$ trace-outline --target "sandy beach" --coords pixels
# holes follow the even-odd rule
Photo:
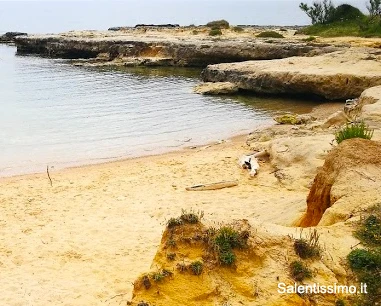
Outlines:
[[[305,209],[305,198],[308,190],[302,187],[298,190],[288,190],[277,183],[269,165],[263,163],[260,178],[250,179],[247,172],[238,167],[238,157],[251,151],[245,144],[245,137],[241,136],[222,143],[160,155],[67,169],[58,171],[51,170],[52,187],[46,173],[5,178],[0,179],[1,231],[0,267],[3,278],[1,293],[6,305],[119,305],[120,299],[129,300],[132,290],[132,283],[138,275],[149,268],[160,241],[166,222],[170,217],[178,215],[183,208],[204,211],[206,223],[227,222],[236,219],[253,219],[289,226]],[[194,184],[218,182],[225,180],[238,180],[239,186],[227,189],[199,192],[189,192],[184,189]],[[118,299],[111,298],[118,294]]]
[[[203,224],[218,225],[236,220],[247,220],[251,224],[264,224],[272,233],[277,232],[283,235],[274,245],[279,245],[285,236],[295,233],[295,225],[306,211],[306,198],[318,168],[323,165],[327,153],[331,148],[335,130],[342,122],[338,122],[322,127],[324,122],[330,115],[343,108],[343,103],[327,103],[315,108],[311,114],[321,123],[299,126],[285,125],[274,132],[271,127],[261,131],[254,147],[248,145],[246,134],[226,140],[164,154],[58,170],[50,168],[51,184],[46,173],[0,178],[1,239],[0,248],[0,270],[4,281],[0,291],[4,305],[125,305],[132,299],[133,283],[141,274],[156,268],[152,264],[168,220],[179,215],[183,209],[204,212]],[[354,238],[345,239],[345,247],[333,250],[351,230],[346,224],[346,231],[338,230],[331,234],[327,226],[325,240],[329,246],[330,258],[323,276],[340,279],[345,273],[344,269],[333,261],[346,255],[354,242]],[[242,155],[263,150],[262,143],[273,149],[272,161],[260,160],[260,173],[252,179],[245,170],[239,167],[238,160]],[[218,190],[195,192],[185,190],[190,186],[222,181],[237,181],[239,186]],[[276,163],[282,165],[281,170],[274,167]],[[373,138],[380,139],[378,130]]]

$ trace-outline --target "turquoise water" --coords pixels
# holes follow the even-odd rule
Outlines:
[[[0,176],[45,171],[47,164],[57,168],[105,161],[115,159],[160,153],[178,149],[182,147],[203,144],[253,130],[257,126],[270,123],[273,115],[285,110],[294,111],[301,113],[310,111],[317,102],[255,97],[251,96],[223,97],[210,97],[193,94],[192,89],[199,81],[199,70],[173,68],[161,69],[142,68],[138,69],[100,69],[75,67],[63,61],[31,56],[15,56],[15,47],[0,45]]]

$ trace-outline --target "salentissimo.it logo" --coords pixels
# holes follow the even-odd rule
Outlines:
[[[283,294],[306,294],[310,293],[315,294],[359,294],[357,293],[363,294],[367,294],[367,283],[361,283],[359,287],[352,285],[353,286],[341,285],[335,283],[331,285],[322,285],[318,283],[311,284],[307,285],[302,285],[295,283],[292,285],[288,285],[284,283],[280,282],[278,285],[278,293]]]

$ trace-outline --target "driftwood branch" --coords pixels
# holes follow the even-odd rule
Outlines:
[[[47,174],[51,185],[52,187],[52,180],[49,173],[49,166],[47,166]]]

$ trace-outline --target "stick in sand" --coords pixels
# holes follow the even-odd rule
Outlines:
[[[47,164],[47,174],[51,185],[52,187],[52,180],[49,173],[49,167]]]

